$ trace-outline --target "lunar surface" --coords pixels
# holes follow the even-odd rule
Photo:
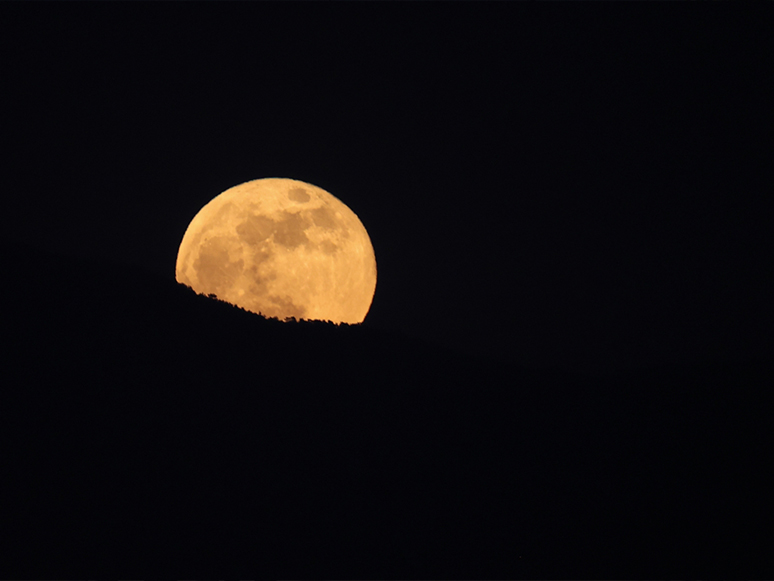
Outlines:
[[[265,178],[244,183],[229,189],[214,198],[199,211],[188,226],[180,246],[176,264],[176,280],[202,294],[215,294],[218,298],[267,317],[319,320],[353,324],[363,321],[371,305],[376,284],[376,263],[372,244],[365,228],[353,211],[337,198],[319,187],[300,181],[282,178]]]

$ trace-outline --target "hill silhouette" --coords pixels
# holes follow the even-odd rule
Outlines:
[[[6,499],[2,519],[7,536],[6,572],[23,571],[31,563],[45,568],[41,578],[87,563],[102,567],[113,563],[209,569],[224,563],[247,570],[268,569],[286,577],[449,578],[731,576],[763,574],[770,550],[767,466],[772,361],[764,358],[636,370],[605,375],[518,367],[465,355],[385,330],[320,322],[285,322],[264,318],[130,266],[77,260],[6,241],[3,245],[4,373],[2,404]]]

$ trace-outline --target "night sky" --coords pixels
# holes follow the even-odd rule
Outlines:
[[[177,250],[188,223],[202,206],[225,189],[256,178],[285,176],[315,184],[341,199],[358,215],[370,234],[378,265],[377,290],[365,325],[398,330],[465,351],[525,365],[614,368],[743,355],[772,346],[772,166],[772,15],[724,3],[363,3],[4,3],[0,10],[0,105],[3,143],[2,208],[4,236],[73,256],[139,266],[172,279]]]
[[[774,23],[770,3],[525,2],[67,3],[0,3],[0,137],[2,141],[0,262],[4,344],[0,361],[1,527],[4,570],[47,568],[34,578],[94,578],[114,561],[196,579],[233,563],[243,577],[369,579],[605,579],[771,578],[771,424],[774,335],[772,239]],[[369,232],[377,260],[377,291],[365,323],[354,326],[269,320],[203,296],[173,282],[178,248],[191,219],[213,198],[237,184],[265,177],[295,178],[323,188],[352,208]],[[63,573],[87,565],[95,574]],[[252,574],[267,564],[277,575]]]

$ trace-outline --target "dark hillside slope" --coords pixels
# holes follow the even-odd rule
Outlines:
[[[207,567],[224,561],[251,569],[264,566],[290,577],[567,577],[658,576],[758,572],[768,554],[768,481],[771,362],[765,360],[648,370],[604,376],[524,369],[483,361],[370,327],[268,320],[125,266],[86,263],[8,244],[4,245],[3,328],[9,340],[3,356],[2,428],[6,493],[0,521],[13,548],[6,570],[27,571],[30,563],[47,568],[49,578],[81,563],[144,563]]]

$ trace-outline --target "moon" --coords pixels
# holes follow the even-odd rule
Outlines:
[[[370,309],[376,285],[376,264],[374,251],[366,229],[353,211],[330,193],[309,183],[288,178],[265,178],[246,182],[226,190],[204,206],[191,221],[181,241],[176,263],[176,280],[201,294],[214,294],[220,299],[267,317],[331,321],[335,323],[357,324],[362,322]]]

